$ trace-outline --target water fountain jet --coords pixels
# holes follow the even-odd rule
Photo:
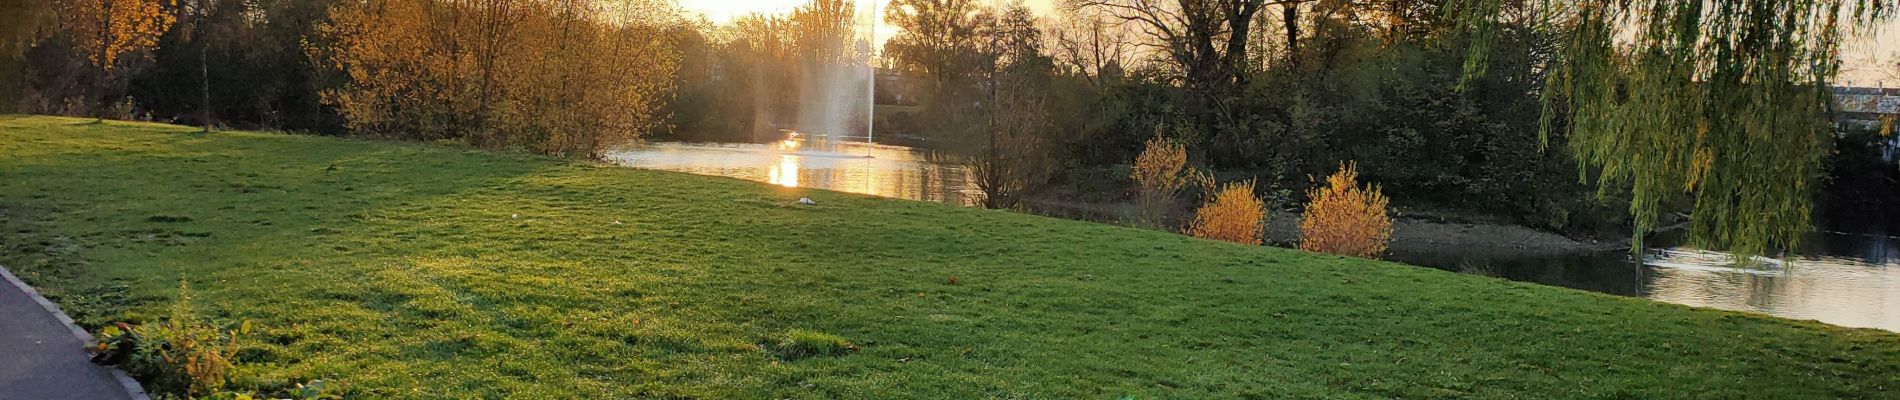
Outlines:
[[[860,0],[840,1],[826,5],[820,0],[813,7],[832,29],[806,33],[816,37],[815,43],[806,43],[813,48],[802,49],[797,85],[799,104],[793,130],[783,130],[786,134],[783,140],[796,146],[796,150],[788,150],[781,146],[781,152],[806,156],[844,158],[870,158],[869,151],[853,155],[842,146],[872,144],[876,77],[874,44],[876,40],[877,0]]]

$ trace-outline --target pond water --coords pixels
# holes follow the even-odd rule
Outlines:
[[[1790,262],[1764,258],[1738,266],[1729,254],[1677,247],[1651,248],[1639,258],[1624,250],[1535,256],[1478,254],[1465,251],[1393,255],[1395,261],[1449,270],[1695,306],[1768,314],[1791,319],[1815,320],[1839,326],[1880,329],[1900,332],[1900,237],[1839,233],[1814,233],[1806,238],[1799,257]]]
[[[1791,263],[1769,260],[1738,268],[1729,255],[1670,246],[1646,251],[1640,259],[1622,251],[1532,255],[1512,254],[1486,254],[1474,249],[1452,248],[1436,252],[1392,255],[1394,261],[1462,272],[1695,306],[1768,314],[1793,319],[1810,319],[1841,326],[1882,329],[1900,332],[1900,237],[1830,233],[1816,233],[1807,238],[1800,258]],[[626,166],[739,178],[791,187],[808,187],[907,199],[969,205],[981,195],[962,166],[941,161],[928,152],[904,147],[858,143],[842,143],[818,146],[797,139],[769,144],[714,144],[652,143],[637,145],[609,155],[611,159]]]
[[[959,165],[941,161],[931,153],[907,147],[851,142],[824,144],[793,139],[767,144],[694,143],[644,143],[608,154],[611,161],[632,167],[738,178],[791,187],[815,188],[896,198],[970,205],[980,198],[981,191],[975,188],[966,169]]]

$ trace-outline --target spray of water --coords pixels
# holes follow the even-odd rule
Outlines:
[[[799,106],[793,128],[806,139],[805,149],[816,151],[836,151],[839,143],[863,143],[872,141],[876,72],[875,63],[876,49],[877,0],[851,0],[842,2],[849,9],[842,12],[835,30],[827,33],[818,43],[808,43],[819,48],[809,50],[820,56],[802,59],[797,84]]]

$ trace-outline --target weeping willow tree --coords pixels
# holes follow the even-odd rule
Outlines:
[[[1544,0],[1462,0],[1452,9],[1467,25],[1473,45],[1466,75],[1481,75],[1501,7],[1530,7],[1538,13],[1538,26],[1563,36],[1560,54],[1546,68],[1546,86],[1542,95],[1544,138],[1560,128],[1588,178],[1593,172],[1601,190],[1629,190],[1635,250],[1641,248],[1643,236],[1657,226],[1665,200],[1691,198],[1690,244],[1747,257],[1795,247],[1809,227],[1811,203],[1831,137],[1831,82],[1839,70],[1843,38],[1893,17],[1900,0]]]

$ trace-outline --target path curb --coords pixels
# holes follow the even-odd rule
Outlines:
[[[68,328],[73,335],[88,346],[96,345],[96,341],[90,334],[80,327],[66,314],[32,287],[10,272],[4,265],[0,265],[0,278],[27,294],[38,304]],[[150,400],[149,396],[139,383],[122,370],[113,365],[106,367],[127,393],[132,400]]]

